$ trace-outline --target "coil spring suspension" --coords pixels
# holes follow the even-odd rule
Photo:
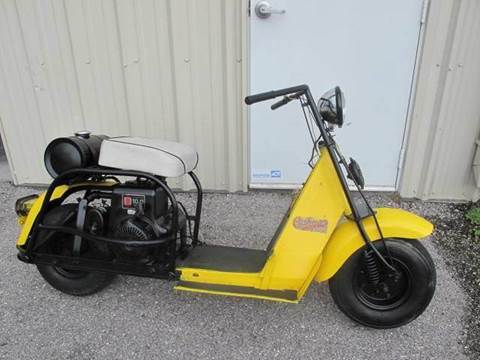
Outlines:
[[[376,285],[380,282],[381,276],[379,269],[379,264],[378,266],[377,260],[372,250],[365,250],[363,256],[363,262],[364,268],[366,272],[368,280],[372,285]]]

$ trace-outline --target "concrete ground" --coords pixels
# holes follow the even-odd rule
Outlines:
[[[403,327],[390,330],[374,330],[357,325],[342,314],[332,301],[327,284],[312,284],[305,298],[297,305],[239,298],[175,292],[172,283],[151,279],[119,276],[111,286],[102,292],[89,297],[77,298],[63,294],[51,288],[41,277],[34,266],[21,263],[16,259],[15,240],[19,230],[13,209],[15,199],[36,190],[13,186],[4,180],[0,185],[0,309],[0,359],[269,359],[462,359],[462,322],[466,300],[462,291],[450,274],[430,241],[425,242],[433,257],[437,267],[437,290],[430,306],[417,320]],[[243,195],[207,194],[205,201],[202,233],[204,240],[212,243],[261,248],[268,242],[290,201],[290,195],[283,193],[263,193],[254,192]],[[402,207],[430,217],[447,209],[441,204],[403,203]],[[386,195],[369,194],[374,203],[390,206],[399,206]],[[187,203],[192,202],[188,193],[180,196]]]

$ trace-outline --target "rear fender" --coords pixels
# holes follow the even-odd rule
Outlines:
[[[322,253],[322,261],[318,272],[314,279],[320,282],[327,280],[333,276],[353,253],[365,245],[365,243],[354,221],[350,220],[346,220],[338,225],[329,240]],[[431,234],[434,227],[429,221],[419,216],[401,209],[380,208],[375,210],[384,238],[421,239]],[[363,220],[364,227],[368,235],[372,241],[376,241],[380,240],[380,236],[373,218],[370,217]]]
[[[19,219],[19,223],[23,225],[21,231],[17,240],[16,245],[19,249],[25,245],[32,228],[39,213],[43,203],[46,193],[47,192],[42,192],[38,197],[32,206],[26,217]],[[67,191],[69,187],[65,185],[56,187],[50,199],[53,200],[59,198]]]
[[[21,231],[17,239],[16,246],[20,251],[26,245],[28,238],[34,225],[38,215],[41,209],[45,198],[46,192],[42,192],[33,204],[28,213],[27,217],[20,217],[19,220],[20,225],[22,225]],[[85,189],[87,187],[110,187],[116,184],[116,181],[107,180],[100,182],[83,182],[68,186],[69,185],[60,185],[55,188],[49,200],[50,201],[61,198],[67,191],[73,188]]]

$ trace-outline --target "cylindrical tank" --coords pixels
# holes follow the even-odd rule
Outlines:
[[[101,144],[104,139],[108,139],[107,135],[91,135],[88,131],[76,132],[74,136],[57,138],[51,141],[45,150],[44,161],[48,173],[54,178],[66,171],[76,168],[83,168],[98,164],[98,160]]]

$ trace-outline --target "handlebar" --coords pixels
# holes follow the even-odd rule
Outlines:
[[[301,85],[277,90],[275,90],[256,94],[245,97],[245,104],[250,105],[259,102],[264,101],[278,97],[294,93],[303,93],[308,89],[308,85]]]

